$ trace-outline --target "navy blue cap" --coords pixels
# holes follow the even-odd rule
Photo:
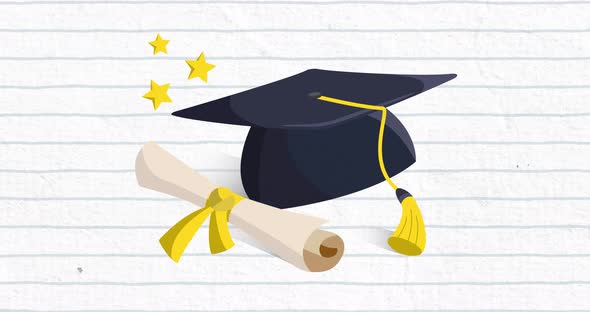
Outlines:
[[[311,69],[293,76],[249,90],[175,112],[173,115],[190,119],[238,125],[251,126],[242,154],[241,163],[241,177],[244,188],[249,198],[280,208],[285,208],[310,204],[350,194],[384,181],[378,162],[377,142],[382,112],[340,105],[317,99],[321,95],[342,100],[387,107],[442,84],[457,76],[453,74],[435,75],[400,75],[342,72]],[[414,163],[416,159],[413,143],[406,129],[394,115],[387,111],[383,142],[383,158],[387,172],[392,176],[404,170]]]

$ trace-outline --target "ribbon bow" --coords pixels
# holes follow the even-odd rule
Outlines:
[[[229,215],[231,210],[244,198],[234,193],[229,189],[224,187],[219,187],[212,191],[206,201],[205,207],[190,214],[177,223],[164,234],[159,241],[161,245],[171,259],[178,262],[186,248],[207,217],[211,216],[209,230],[209,244],[211,253],[214,254],[223,252],[233,247],[234,243],[231,237],[228,226]]]

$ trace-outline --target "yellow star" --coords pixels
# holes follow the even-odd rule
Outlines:
[[[186,63],[190,66],[191,70],[188,78],[189,80],[197,77],[201,79],[205,82],[207,82],[207,75],[209,71],[213,69],[215,65],[206,62],[204,53],[201,53],[199,57],[195,60],[186,60]]]
[[[170,84],[159,85],[152,80],[151,83],[151,90],[144,95],[143,97],[152,101],[153,102],[154,110],[157,110],[159,106],[162,102],[167,102],[171,103],[172,101],[170,97],[168,96],[167,92],[170,85]]]
[[[165,40],[161,38],[160,34],[157,34],[156,40],[154,41],[149,42],[150,45],[154,47],[153,55],[154,54],[155,56],[158,52],[162,52],[167,54],[167,50],[166,47],[170,40]]]

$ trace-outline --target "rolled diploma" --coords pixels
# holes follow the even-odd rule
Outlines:
[[[329,270],[338,263],[343,254],[344,244],[339,236],[331,232],[318,229],[326,220],[278,209],[249,199],[244,199],[237,204],[230,213],[229,222],[235,225],[259,242],[271,252],[288,262],[302,269],[314,272]],[[155,143],[147,143],[140,151],[136,160],[136,177],[140,186],[171,195],[188,201],[202,207],[210,193],[219,186],[212,183],[206,178],[170,154]]]

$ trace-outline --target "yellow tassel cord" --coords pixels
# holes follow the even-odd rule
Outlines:
[[[188,215],[176,224],[161,237],[160,244],[172,260],[178,262],[190,242],[205,220],[210,216],[209,239],[210,250],[212,254],[221,253],[233,247],[234,243],[231,237],[228,226],[229,215],[231,210],[244,198],[232,192],[229,188],[220,187],[212,191],[207,200],[204,208],[198,210]]]
[[[426,233],[422,215],[415,199],[406,191],[398,188],[391,179],[385,168],[383,157],[383,140],[387,114],[387,109],[381,106],[365,104],[343,100],[326,96],[319,96],[318,99],[324,101],[342,105],[382,112],[378,138],[378,160],[382,175],[391,187],[396,190],[402,207],[402,214],[400,222],[396,230],[388,240],[388,244],[399,253],[410,256],[419,255],[423,252],[426,242]]]

